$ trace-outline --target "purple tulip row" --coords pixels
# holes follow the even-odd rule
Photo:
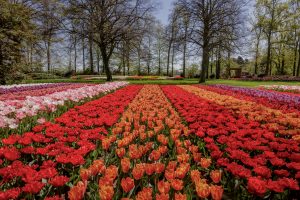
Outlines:
[[[210,87],[213,87],[234,92],[236,93],[248,95],[254,97],[266,98],[267,99],[271,102],[283,102],[288,104],[290,103],[294,105],[299,108],[300,108],[300,96],[290,95],[289,94],[270,92],[265,90],[261,90],[257,89],[240,87],[223,85],[214,85]]]
[[[47,84],[25,84],[20,86],[14,85],[16,86],[10,86],[12,87],[2,86],[0,88],[0,94],[6,94],[16,92],[20,92],[30,90],[36,90],[50,88],[56,87],[69,85],[75,83],[49,83]]]

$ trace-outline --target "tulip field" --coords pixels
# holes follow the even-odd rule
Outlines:
[[[227,199],[299,199],[300,161],[300,96],[296,87],[291,89],[278,89],[271,87],[247,88],[223,85],[130,85],[126,82],[114,82],[102,84],[64,83],[0,86],[0,200],[13,199],[81,200],[86,199],[158,200]]]

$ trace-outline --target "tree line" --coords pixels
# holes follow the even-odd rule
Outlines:
[[[230,76],[230,71],[232,67],[240,66],[251,75],[281,75],[300,76],[300,32],[299,21],[300,17],[299,0],[258,0],[254,1],[240,0],[175,0],[170,16],[168,25],[164,25],[155,17],[160,1],[150,0],[0,0],[0,81],[3,85],[9,80],[21,78],[26,74],[45,71],[49,73],[67,72],[89,74],[105,74],[107,81],[112,81],[112,74],[127,75],[156,75],[192,77],[198,74],[199,81],[203,82],[210,77],[218,78]],[[245,55],[246,60],[237,55]]]

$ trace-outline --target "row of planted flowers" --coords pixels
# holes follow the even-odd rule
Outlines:
[[[72,84],[73,83],[39,83],[35,84],[25,84],[7,85],[1,85],[0,88],[0,94],[9,94],[9,93],[25,91],[30,90],[36,90],[50,88],[55,87],[64,86]]]
[[[282,110],[272,108],[272,106],[268,107],[260,103],[253,101],[246,100],[227,95],[221,94],[202,87],[203,86],[193,87],[189,87],[181,86],[188,91],[194,93],[199,96],[205,99],[210,100],[218,104],[234,110],[237,115],[245,116],[249,119],[260,123],[262,126],[270,131],[275,131],[282,135],[288,135],[293,137],[293,139],[298,140],[300,139],[300,121],[298,109],[293,112],[285,112]],[[273,102],[274,106],[277,103]]]
[[[259,87],[269,90],[271,90],[283,92],[289,92],[293,93],[300,94],[300,86],[295,86],[279,85],[263,85]]]
[[[200,86],[201,88],[214,92],[221,94],[226,95],[232,96],[239,99],[252,101],[275,109],[278,109],[284,112],[298,113],[300,109],[300,96],[296,96],[291,94],[292,93],[283,93],[275,92],[268,90],[249,88],[240,87],[224,85],[214,85],[210,86]]]
[[[175,199],[177,200],[194,199],[198,197],[205,198],[211,197],[213,199],[217,200],[222,198],[223,190],[220,184],[222,174],[220,170],[216,169],[210,168],[211,160],[202,156],[199,149],[197,136],[189,134],[188,127],[183,124],[181,119],[177,113],[163,93],[159,86],[145,86],[133,101],[129,104],[128,108],[124,113],[120,121],[116,124],[112,130],[112,134],[102,140],[103,156],[103,160],[98,160],[89,167],[80,171],[81,181],[68,192],[70,199],[81,199],[85,197],[88,199],[100,199],[104,200],[117,199],[125,199],[148,200],[152,199],[163,200]],[[98,186],[98,194],[93,192]]]
[[[66,91],[66,90],[79,88],[87,86],[93,86],[90,84],[72,83],[73,84],[56,85],[55,87],[51,87],[38,89],[29,89],[25,91],[20,91],[12,92],[4,94],[0,94],[0,101],[23,100],[24,100],[28,97],[33,96],[43,96],[51,94],[57,92]]]
[[[28,199],[41,198],[56,199],[58,196],[63,197],[67,189],[66,183],[70,184],[77,181],[79,167],[89,163],[98,158],[100,141],[108,132],[109,127],[116,123],[126,107],[136,95],[142,86],[129,86],[97,100],[92,101],[81,106],[77,106],[55,119],[55,123],[46,122],[33,128],[32,132],[27,132],[22,135],[14,134],[1,141],[2,145],[0,149],[0,159],[1,167],[0,172],[1,178],[0,191],[0,199],[12,199],[23,198]]]
[[[128,84],[127,82],[114,82],[110,83],[96,85],[88,85],[84,84],[79,87],[72,85],[65,86],[64,90],[59,89],[54,93],[52,89],[50,92],[48,87],[45,92],[39,90],[31,92],[37,94],[35,95],[28,96],[24,99],[17,100],[7,99],[9,100],[0,101],[0,128],[8,127],[12,129],[13,128],[17,128],[19,123],[26,117],[32,117],[37,115],[41,112],[52,112],[56,110],[58,106],[64,105],[67,102],[79,102],[87,98],[92,98],[97,96],[114,90],[124,86]],[[39,95],[40,92],[43,95]]]
[[[247,198],[247,192],[245,195],[245,190],[255,195],[262,197],[269,197],[272,199],[290,199],[297,197],[297,193],[292,191],[299,191],[298,181],[300,177],[300,153],[299,142],[291,139],[291,135],[281,134],[278,129],[271,129],[266,125],[271,118],[265,118],[263,122],[244,112],[249,106],[246,101],[237,105],[238,99],[234,99],[195,87],[189,86],[181,86],[181,88],[173,86],[167,86],[162,88],[167,96],[189,124],[190,132],[198,136],[200,141],[205,143],[201,152],[207,152],[206,156],[212,157],[212,166],[216,166],[224,169],[226,178],[224,178],[222,183],[226,193],[238,199]],[[265,113],[260,114],[254,108],[253,112],[258,116],[265,115]],[[259,111],[264,113],[264,110]]]

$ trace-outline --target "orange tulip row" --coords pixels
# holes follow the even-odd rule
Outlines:
[[[112,134],[106,137],[102,142],[102,146],[106,153],[103,157],[109,157],[107,164],[115,167],[119,174],[113,191],[111,184],[100,184],[102,177],[99,183],[99,194],[101,199],[110,199],[114,198],[127,199],[151,199],[153,198],[161,200],[168,199],[185,199],[198,197],[205,198],[211,197],[217,200],[222,198],[223,187],[215,185],[220,183],[222,173],[219,169],[209,172],[208,168],[211,164],[211,159],[202,156],[197,145],[197,139],[190,137],[188,129],[182,122],[182,120],[163,93],[159,86],[145,86],[130,104],[120,120],[112,130]],[[193,175],[197,170],[199,179],[194,179]],[[115,152],[112,160],[110,156],[111,152]],[[201,177],[200,170],[205,171]],[[191,180],[196,180],[191,185]],[[107,176],[105,172],[104,178]],[[122,188],[121,192],[118,188]]]

